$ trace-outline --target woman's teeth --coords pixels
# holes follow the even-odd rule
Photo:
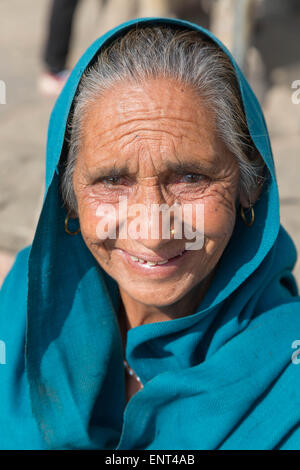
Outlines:
[[[162,265],[167,263],[167,262],[171,260],[169,259],[162,261],[155,262],[151,261],[147,261],[143,259],[141,259],[137,257],[130,255],[130,258],[134,261],[138,262],[142,264],[145,264],[149,266]],[[183,252],[182,252],[177,256],[182,256]]]

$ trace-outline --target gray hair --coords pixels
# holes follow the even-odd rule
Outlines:
[[[77,204],[73,186],[73,173],[82,137],[82,119],[89,104],[119,81],[141,82],[148,78],[169,77],[194,88],[214,113],[218,133],[229,151],[234,155],[238,162],[240,171],[240,187],[250,199],[251,190],[261,183],[261,173],[264,163],[250,138],[234,68],[226,54],[212,41],[197,31],[184,30],[168,26],[140,26],[130,30],[123,36],[116,39],[110,44],[102,49],[94,62],[83,74],[74,103],[69,126],[69,150],[61,178],[61,193],[68,212],[77,214]]]

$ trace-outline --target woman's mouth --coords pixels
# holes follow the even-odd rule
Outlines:
[[[146,260],[142,258],[137,257],[130,255],[129,255],[132,260],[136,262],[138,262],[142,264],[147,264],[147,266],[151,266],[162,265],[166,264],[175,259],[178,258],[183,255],[183,253],[187,250],[185,250],[183,251],[174,257],[161,261],[157,261],[157,262]]]
[[[124,260],[129,266],[129,267],[142,274],[148,275],[156,277],[165,277],[169,276],[175,272],[183,263],[187,256],[189,252],[188,250],[184,250],[177,255],[173,257],[167,259],[159,260],[151,260],[143,258],[139,256],[132,255],[126,251],[121,249],[117,249]]]

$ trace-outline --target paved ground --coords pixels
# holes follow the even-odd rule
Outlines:
[[[44,183],[44,160],[48,120],[54,100],[42,98],[37,92],[36,83],[41,68],[40,57],[48,0],[27,0],[23,3],[18,0],[2,0],[0,4],[0,79],[7,84],[7,104],[0,104],[0,282],[11,263],[16,252],[31,242],[41,205]],[[300,15],[291,15],[286,12],[281,12],[263,19],[255,32],[255,43],[262,63],[260,75],[264,77],[263,84],[252,71],[251,80],[254,88],[262,102],[270,132],[277,168],[281,199],[281,210],[282,222],[291,234],[300,252],[300,191],[299,187],[300,161],[299,155],[300,143],[300,104],[293,104],[291,99],[293,91],[291,85],[294,80],[300,80],[300,55],[299,51],[300,29]],[[101,30],[97,0],[84,0],[77,15],[73,47],[70,59],[72,65]],[[295,272],[300,283],[300,263],[298,262]]]

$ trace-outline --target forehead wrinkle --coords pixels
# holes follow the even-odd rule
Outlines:
[[[131,130],[125,130],[124,133],[120,133],[117,135],[111,135],[110,138],[103,141],[103,133],[97,135],[98,139],[93,139],[93,146],[97,149],[101,149],[111,145],[112,144],[116,146],[119,145],[120,149],[124,149],[129,145],[135,144],[140,141],[160,142],[164,140],[166,136],[171,138],[174,147],[176,148],[175,140],[180,141],[180,145],[185,145],[184,142],[195,143],[199,145],[205,145],[207,151],[207,146],[213,149],[215,147],[212,139],[206,136],[205,132],[203,136],[203,129],[195,129],[195,133],[186,135],[184,129],[178,127],[178,134],[169,129],[151,129],[139,127],[139,128],[135,128]],[[164,145],[170,145],[170,142],[169,142]]]
[[[98,156],[100,155],[94,155],[89,159],[84,158],[83,161],[84,169],[84,173],[85,177],[88,177],[93,175],[93,174],[97,175],[104,171],[104,172],[112,170],[118,169],[117,160],[117,158],[113,158],[110,156],[103,154],[105,155]]]
[[[170,121],[179,123],[171,128],[175,130],[177,129],[181,130],[190,128],[189,124],[194,125],[196,129],[198,124],[193,120],[189,121],[185,121],[180,118],[159,118],[148,120],[144,118],[136,119],[137,118],[126,121],[118,124],[119,125],[115,125],[110,129],[108,129],[98,135],[102,136],[108,134],[115,131],[119,129],[121,130],[121,136],[123,133],[122,128],[126,128],[125,134],[133,132],[165,132],[172,133],[164,129],[170,126],[164,126],[164,124],[169,124]],[[177,133],[172,132],[173,136]]]
[[[118,146],[119,150],[125,150],[127,146],[133,145],[133,146],[140,142],[159,142],[163,141],[166,136],[171,137],[173,141],[173,139],[177,139],[181,141],[185,138],[187,138],[192,142],[195,139],[191,139],[180,134],[176,134],[168,130],[155,129],[157,130],[144,129],[134,129],[131,131],[125,132],[117,136],[113,136],[108,140],[104,141],[100,138],[93,142],[94,149],[102,149],[111,145],[112,143],[112,149],[114,146]],[[195,141],[197,141],[196,137]]]
[[[129,159],[134,160],[133,156],[137,154],[137,149],[136,145],[141,144],[149,145],[148,152],[153,148],[152,163],[155,154],[166,160],[170,159],[170,153],[174,158],[178,154],[185,161],[191,158],[218,163],[220,150],[215,133],[215,122],[207,124],[210,116],[206,116],[207,109],[196,106],[194,100],[192,104],[193,112],[179,103],[170,99],[170,109],[160,104],[155,105],[155,100],[140,106],[133,101],[134,94],[129,98],[129,109],[120,110],[115,96],[108,94],[105,100],[94,104],[85,116],[85,137],[86,151],[91,162],[101,159],[103,163],[110,158],[105,156],[103,160],[101,154],[118,155],[117,161],[123,161]],[[102,109],[106,118],[103,125],[101,121]],[[124,102],[128,105],[128,100]],[[121,111],[120,115],[117,111]]]
[[[146,146],[142,143],[139,144],[138,145],[138,155],[137,157],[139,173],[139,178],[145,178],[158,177],[163,170],[161,167],[163,167],[163,160],[159,142],[157,147],[153,152],[151,146]],[[150,177],[149,172],[151,175]]]
[[[114,124],[110,127],[106,128],[100,127],[97,131],[99,120],[102,125],[100,117],[101,115],[101,111],[97,113],[96,119],[93,119],[93,109],[91,112],[86,114],[83,124],[83,128],[84,134],[90,134],[92,130],[97,137],[102,137],[123,127],[128,125],[132,132],[146,130],[152,131],[161,130],[161,127],[164,122],[167,124],[170,122],[178,122],[178,129],[187,128],[191,125],[197,127],[197,120],[193,119],[185,119],[182,115],[178,116],[155,116],[147,117],[147,113],[139,111],[143,114],[142,117],[134,116],[133,118],[129,118],[125,120],[120,119],[116,123],[114,115],[113,119],[106,120],[106,125],[109,125],[112,120]],[[141,126],[140,123],[145,123],[149,126]]]
[[[107,168],[129,168],[128,174],[137,174],[139,173],[134,164],[135,160],[138,166],[142,161],[151,159],[153,168],[155,166],[154,162],[160,166],[158,172],[166,170],[160,168],[168,167],[169,160],[177,162],[181,166],[190,160],[184,156],[187,155],[195,162],[199,161],[199,169],[204,167],[208,164],[214,164],[218,167],[222,163],[223,159],[217,149],[213,144],[207,142],[205,147],[198,146],[203,149],[202,155],[198,150],[196,154],[194,149],[190,155],[189,148],[184,149],[182,141],[185,137],[181,135],[180,142],[180,149],[176,143],[177,137],[171,134],[171,138],[165,141],[160,137],[152,136],[139,136],[139,139],[134,133],[130,133],[127,137],[131,136],[129,141],[125,139],[121,146],[119,141],[114,151],[114,147],[107,149],[108,154],[105,152],[101,153],[96,151],[105,148],[105,145],[97,145],[96,150],[89,159],[92,168],[99,168],[103,165]],[[121,158],[115,157],[116,154],[121,156]],[[171,164],[169,168],[176,166]],[[109,161],[109,165],[104,164]],[[95,158],[95,165],[93,162]]]

